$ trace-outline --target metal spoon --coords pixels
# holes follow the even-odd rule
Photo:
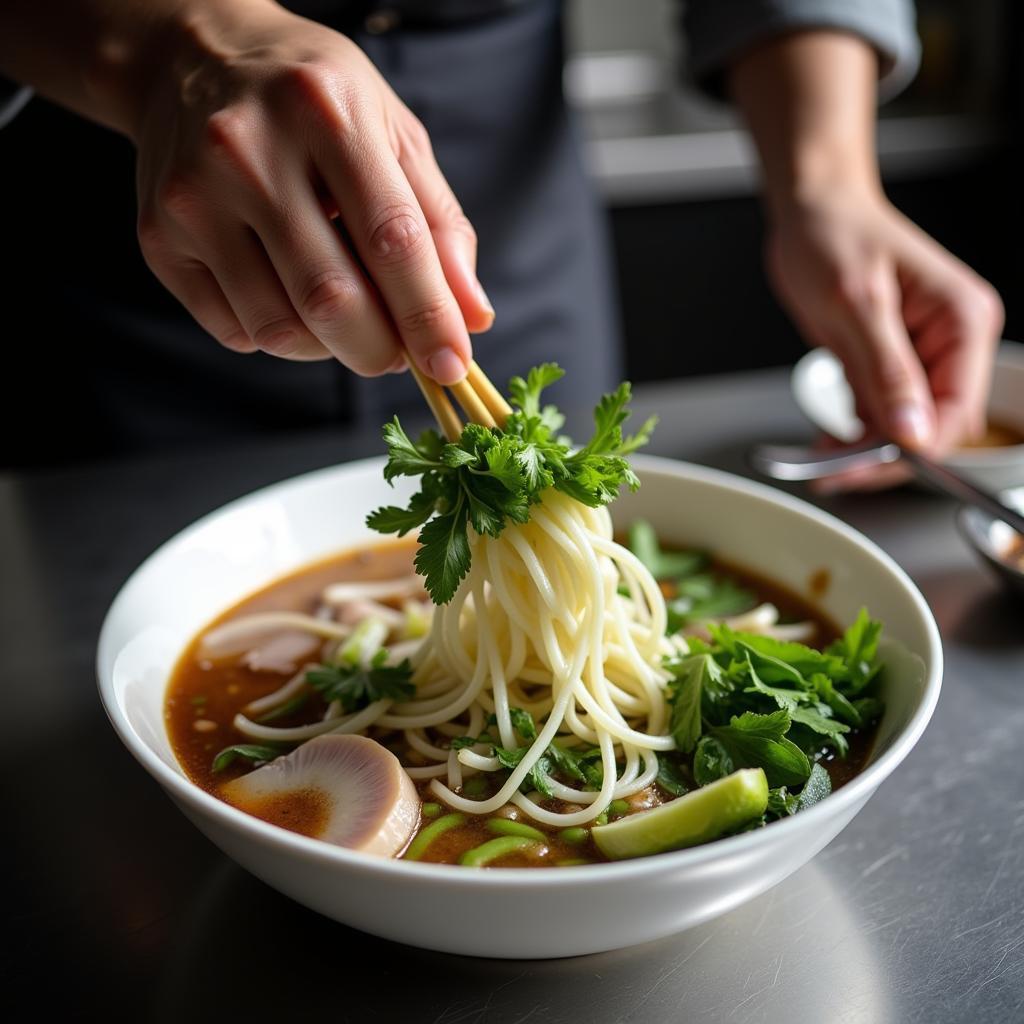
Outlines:
[[[1008,507],[995,495],[973,484],[947,468],[916,452],[903,449],[891,441],[860,446],[833,454],[825,453],[801,446],[756,445],[750,453],[751,464],[759,472],[774,479],[787,481],[812,480],[847,470],[891,463],[902,460],[912,468],[919,478],[968,505],[980,508],[1024,535],[1024,515]]]

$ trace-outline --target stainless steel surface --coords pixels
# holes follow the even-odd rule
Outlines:
[[[844,833],[802,870],[761,898],[707,925],[649,946],[562,962],[490,962],[419,952],[354,933],[293,904],[231,864],[189,824],[121,747],[98,707],[92,666],[96,633],[109,600],[130,570],[163,539],[218,504],[273,480],[379,449],[375,436],[338,435],[266,441],[184,455],[0,478],[0,563],[3,567],[0,655],[6,727],[0,750],[0,806],[4,808],[5,954],[0,960],[6,1010],[25,999],[54,1018],[145,1021],[302,1019],[447,1024],[750,1022],[904,1024],[1024,1021],[1024,774],[1018,757],[1024,732],[1024,607],[980,568],[954,529],[952,502],[915,491],[829,499],[822,504],[877,540],[911,573],[934,609],[946,646],[947,672],[938,712],[917,748]],[[787,395],[787,375],[780,371],[638,389],[638,411],[662,414],[653,450],[741,472],[749,445],[766,437],[805,441],[808,431]],[[480,920],[480,929],[501,928],[501,921]]]
[[[758,444],[751,450],[750,461],[753,468],[763,475],[779,481],[808,481],[855,469],[862,469],[895,462],[903,456],[898,445],[872,443],[840,451],[824,452],[805,445],[780,445]]]

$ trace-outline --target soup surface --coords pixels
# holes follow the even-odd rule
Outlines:
[[[996,421],[989,421],[983,434],[974,440],[966,442],[959,446],[963,449],[986,449],[1016,446],[1024,444],[1024,433],[1012,426]]]
[[[255,667],[238,656],[210,660],[201,649],[201,633],[183,653],[170,680],[165,703],[166,724],[174,752],[187,776],[203,789],[225,800],[223,784],[252,770],[252,764],[239,758],[215,771],[216,754],[231,745],[254,743],[234,727],[234,717],[251,703],[279,689],[296,666]],[[510,803],[492,815],[454,815],[432,795],[425,780],[417,785],[423,802],[419,827],[404,855],[431,862],[457,863],[467,852],[496,837],[526,827],[543,837],[489,862],[489,866],[527,867],[578,864],[605,860],[585,828],[553,829],[531,820]],[[338,555],[295,572],[248,597],[203,630],[258,612],[287,611],[317,614],[325,587],[336,582],[393,579],[413,572],[414,542],[396,541]],[[703,575],[723,579],[749,592],[759,602],[769,601],[779,609],[781,622],[807,623],[806,644],[820,649],[839,635],[836,626],[808,602],[775,583],[715,559]],[[328,817],[316,790],[307,790],[286,801],[276,797],[245,806],[241,809],[279,826],[316,838]],[[865,728],[848,733],[849,751],[843,759],[823,748],[818,755],[836,789],[861,771],[870,753],[875,729]],[[320,720],[328,707],[319,693],[308,690],[264,718],[275,726],[295,726]],[[670,801],[674,795],[656,783],[630,797],[612,802],[607,821]],[[426,763],[424,757],[406,744],[403,733],[376,729],[368,733],[395,753],[406,766]],[[484,773],[466,777],[462,794],[478,799],[496,792],[501,780]],[[680,757],[673,769],[690,788],[695,784],[687,760]],[[807,582],[810,592],[820,594],[830,583],[824,569]],[[578,809],[554,797],[538,800],[545,809],[561,812]],[[676,597],[676,584],[661,584],[667,598]],[[316,662],[319,654],[305,659]]]

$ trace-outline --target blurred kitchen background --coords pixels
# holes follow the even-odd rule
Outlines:
[[[676,28],[677,6],[670,0],[572,0],[569,6],[566,92],[581,118],[590,166],[608,206],[615,244],[629,376],[638,381],[784,364],[798,358],[804,346],[770,294],[761,267],[762,230],[754,152],[733,111],[687,85],[685,39]],[[910,87],[882,108],[878,144],[887,194],[901,210],[1000,289],[1007,309],[1006,337],[1024,338],[1020,285],[1023,268],[1021,203],[1021,103],[1024,93],[1020,64],[1024,10],[1011,0],[916,0],[923,54],[920,71]],[[686,345],[687,335],[729,344]]]

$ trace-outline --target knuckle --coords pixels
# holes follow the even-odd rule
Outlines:
[[[304,345],[304,331],[291,317],[267,319],[252,331],[252,340],[258,349],[269,354],[281,357],[286,357],[295,353]]]
[[[214,152],[230,158],[234,158],[246,150],[250,134],[250,128],[247,117],[240,109],[228,107],[213,112],[208,116],[205,127],[206,141]]]
[[[200,190],[192,180],[183,174],[171,175],[160,185],[157,195],[158,205],[171,217],[182,224],[194,221],[201,211],[202,199]]]
[[[139,212],[136,229],[138,241],[143,255],[148,259],[161,256],[166,250],[166,236],[161,220],[156,211],[151,207],[142,207]]]
[[[326,130],[335,142],[351,136],[363,104],[361,94],[351,76],[314,60],[293,65],[284,73],[282,84],[286,107],[311,120],[317,128]]]
[[[449,302],[443,298],[437,298],[422,303],[401,313],[396,320],[399,329],[404,332],[413,332],[430,331],[443,323],[449,314]]]
[[[411,206],[402,204],[388,208],[379,218],[369,234],[369,248],[374,257],[384,262],[399,263],[421,254],[425,237],[425,230],[417,213]]]
[[[306,283],[301,292],[300,312],[307,318],[316,322],[334,322],[350,318],[357,313],[362,304],[361,288],[352,278],[334,270],[329,270],[313,276]]]
[[[248,354],[257,350],[257,346],[241,328],[216,335],[216,340],[224,348],[237,353]]]

